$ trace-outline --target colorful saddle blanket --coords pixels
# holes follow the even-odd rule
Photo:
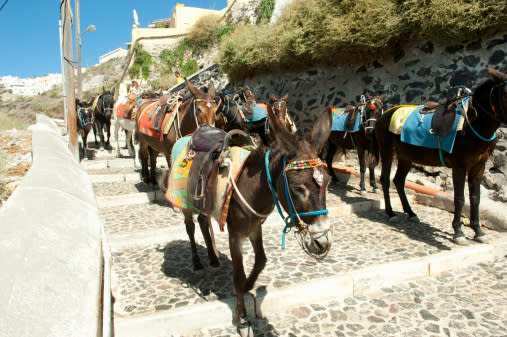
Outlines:
[[[246,118],[244,119],[248,122],[256,122],[261,120],[267,118],[267,105],[263,103],[257,103],[254,107],[252,116],[250,119]],[[243,109],[243,108],[240,104],[240,109],[244,110]]]
[[[192,137],[188,135],[178,140],[173,147],[171,157],[171,167],[168,179],[168,188],[165,195],[166,200],[176,207],[198,213],[205,214],[202,210],[195,208],[189,198],[188,194],[187,183],[192,162],[192,159],[187,158],[189,149],[188,145]],[[221,232],[223,231],[227,218],[230,199],[232,195],[232,186],[228,180],[229,166],[219,168],[214,210],[212,216],[216,219],[219,224]],[[231,177],[236,180],[241,172],[242,168],[252,149],[245,147],[230,147],[231,154],[232,168]]]
[[[346,124],[347,119],[351,113],[345,113],[345,108],[336,108],[332,107],[332,124],[331,129],[332,131],[349,132],[355,132],[359,131],[360,127],[361,118],[362,112],[362,108],[359,112],[353,125],[352,129],[347,129]]]
[[[456,116],[450,132],[446,137],[438,137],[432,130],[432,120],[435,113],[420,113],[425,105],[413,106],[402,106],[398,107],[391,118],[389,131],[399,135],[401,141],[412,145],[429,148],[440,149],[449,153],[452,153],[453,148],[457,132],[462,129],[464,118],[460,110],[456,106]],[[465,97],[459,104],[464,108],[468,102],[469,97]]]
[[[139,127],[139,131],[143,134],[156,138],[158,138],[163,142],[163,135],[168,133],[176,115],[172,110],[165,114],[159,130],[154,127],[155,117],[161,108],[158,101],[155,101],[144,108],[140,113],[139,120],[138,119]]]

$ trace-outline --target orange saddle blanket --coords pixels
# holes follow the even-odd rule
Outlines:
[[[162,142],[164,133],[163,130],[167,130],[166,126],[167,122],[171,119],[172,112],[166,113],[162,122],[159,130],[154,128],[154,124],[156,117],[157,113],[159,113],[161,108],[158,101],[157,101],[150,104],[143,109],[139,118],[139,131],[144,134],[155,138],[159,138]]]

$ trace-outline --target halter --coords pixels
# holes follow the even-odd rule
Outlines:
[[[365,102],[365,107],[363,111],[364,112],[368,107],[370,110],[376,110],[375,109],[376,107],[375,102],[378,101],[380,105],[381,104],[383,103],[381,99],[379,98],[374,98]],[[364,130],[366,131],[370,129],[374,129],[377,119],[375,118],[369,118],[364,121],[363,126]],[[368,126],[368,122],[372,124],[372,126]],[[366,118],[366,114],[363,114],[364,118]],[[382,107],[381,114],[383,114],[383,109]],[[368,105],[368,103],[371,102],[369,108]],[[375,105],[375,108],[373,109],[372,108],[373,105]]]
[[[472,126],[467,114],[467,111],[464,110],[458,102],[457,106],[463,114],[467,123],[467,124],[471,130],[477,137],[483,141],[488,142],[493,141],[496,137],[496,131],[494,132],[493,133],[491,137],[487,138],[484,137],[479,134]],[[492,104],[493,109],[492,110],[495,114],[492,114],[491,113],[491,112],[484,108],[478,101],[474,100],[473,99],[473,95],[471,95],[471,93],[470,89],[466,88],[464,88],[464,90],[467,94],[464,96],[470,96],[472,103],[472,105],[471,103],[472,109],[474,104],[478,106],[478,107],[496,120],[500,122],[503,122],[496,117],[494,107]],[[492,87],[491,91],[490,92],[490,103],[491,101],[491,95],[494,88],[498,86],[503,85],[503,83],[500,84]],[[461,88],[457,95],[460,95],[462,89]]]
[[[317,233],[308,230],[309,225],[302,221],[300,217],[305,216],[315,216],[328,214],[328,210],[326,209],[309,212],[296,212],[289,190],[286,172],[289,170],[301,170],[309,168],[315,168],[322,165],[320,159],[295,161],[290,162],[288,166],[286,166],[286,158],[285,153],[282,158],[283,162],[283,168],[284,188],[289,210],[289,215],[284,218],[272,181],[269,169],[269,158],[270,150],[267,150],[265,157],[265,167],[269,186],[273,196],[274,202],[279,214],[285,223],[282,236],[282,249],[285,249],[285,238],[286,234],[292,227],[297,226],[298,228],[298,232],[303,236],[307,234]],[[310,255],[315,257],[314,255],[307,251],[303,244],[300,242],[304,250]],[[322,256],[317,258],[322,258],[326,255]]]
[[[222,114],[225,118],[225,122],[230,124],[231,123],[235,120],[237,115],[237,110],[236,112],[231,120],[230,120],[226,117],[229,116],[230,111],[230,99],[229,99],[226,97],[223,98],[227,101],[227,108],[225,112],[222,112]],[[221,98],[218,103],[218,107],[217,109],[218,111],[220,107],[223,103],[225,108],[225,105],[222,100]],[[226,96],[230,96],[229,94]]]
[[[192,100],[192,108],[196,126],[199,126],[199,124],[196,111],[196,102],[200,103],[204,102],[205,103],[207,108],[211,108],[211,104],[217,102],[213,99],[209,99],[195,98],[193,99]]]

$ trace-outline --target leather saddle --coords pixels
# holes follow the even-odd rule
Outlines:
[[[432,101],[427,101],[421,111],[422,114],[433,113],[431,130],[430,132],[440,137],[444,137],[448,136],[452,129],[454,124],[457,112],[455,106],[456,102],[446,103],[440,103]]]
[[[234,136],[240,135],[242,139],[237,145],[254,145],[248,134],[241,130],[232,130],[228,133],[220,129],[207,125],[201,125],[193,134],[189,144],[189,156],[193,158],[188,177],[187,184],[188,195],[191,202],[197,209],[201,210],[208,215],[214,210],[218,178],[218,171],[224,159],[229,156],[228,146]]]

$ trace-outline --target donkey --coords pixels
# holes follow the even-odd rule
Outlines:
[[[110,141],[110,134],[111,120],[114,103],[114,89],[111,91],[107,91],[103,87],[103,92],[95,98],[94,103],[94,110],[96,121],[94,129],[95,143],[98,144],[97,139],[97,135],[100,140],[100,147],[107,149],[111,148]],[[105,139],[104,132],[107,132],[107,139]]]
[[[286,218],[286,228],[295,226],[299,242],[305,252],[317,258],[325,258],[331,247],[331,235],[332,227],[327,218],[326,195],[330,177],[318,157],[317,149],[321,146],[322,139],[312,139],[306,140],[302,137],[291,134],[279,121],[268,103],[267,108],[268,116],[273,132],[273,140],[268,148],[262,145],[253,150],[244,163],[232,193],[226,219],[233,270],[233,290],[237,297],[235,314],[239,319],[239,328],[241,335],[253,332],[245,311],[244,294],[252,289],[267,260],[263,245],[261,225],[276,206],[282,216],[281,205],[290,216]],[[198,221],[206,243],[210,265],[218,268],[219,262],[209,213],[199,212]],[[184,221],[191,244],[193,266],[195,271],[203,269],[197,252],[194,235],[195,225],[192,216],[195,211],[183,207]],[[246,239],[250,239],[255,255],[255,262],[249,276],[246,276],[243,263],[242,244]],[[167,185],[174,186],[169,180],[162,178],[159,183],[162,190],[167,190]],[[177,199],[172,199],[169,193],[166,197],[174,206],[181,207]],[[170,170],[177,170],[174,162]],[[177,143],[174,148],[183,148]]]
[[[156,184],[156,163],[158,154],[163,152],[169,168],[172,148],[175,142],[180,138],[193,132],[201,124],[214,125],[216,116],[217,105],[215,99],[215,89],[212,82],[209,83],[207,93],[199,89],[192,84],[185,78],[185,84],[191,95],[187,97],[183,97],[181,102],[179,99],[175,110],[169,113],[176,114],[175,118],[168,133],[163,135],[162,139],[142,133],[139,127],[139,121],[142,115],[151,104],[157,101],[157,99],[149,99],[140,106],[136,115],[136,127],[135,138],[139,143],[138,155],[141,163],[141,177],[144,182],[148,184]],[[150,163],[148,170],[148,159]],[[162,108],[165,109],[165,102]]]
[[[452,169],[452,173],[454,189],[454,216],[452,222],[454,232],[453,239],[456,244],[465,245],[467,241],[461,228],[460,216],[465,203],[464,190],[467,174],[470,199],[470,226],[475,232],[474,240],[481,242],[487,242],[485,234],[480,227],[479,210],[480,196],[480,185],[486,162],[493,151],[497,140],[496,132],[499,127],[507,124],[507,74],[493,69],[488,69],[490,78],[477,87],[473,95],[467,93],[458,100],[454,100],[454,104],[442,107],[446,115],[460,114],[466,122],[462,131],[458,131],[455,135],[453,147],[449,153],[441,149],[442,138],[438,134],[434,134],[434,126],[429,132],[438,142],[437,148],[417,146],[402,141],[402,136],[390,130],[390,125],[394,125],[392,118],[397,111],[406,107],[396,106],[388,110],[377,122],[375,128],[375,133],[381,160],[381,180],[385,202],[385,212],[391,218],[396,216],[391,205],[389,192],[391,168],[395,153],[397,158],[397,167],[393,182],[401,200],[404,212],[412,219],[418,221],[417,216],[411,208],[406,196],[404,186],[407,175],[413,163],[431,166],[446,166]],[[469,99],[468,105],[462,104],[465,98]],[[434,122],[435,114],[433,120],[428,117],[424,119]]]
[[[344,109],[344,116],[348,117],[344,125],[348,131],[335,131],[332,129],[342,129],[333,127],[333,107],[326,107],[317,119],[311,130],[312,137],[320,137],[326,139],[325,146],[319,150],[319,154],[324,157],[327,164],[328,170],[334,180],[338,180],[332,166],[334,156],[339,148],[343,151],[356,149],[358,156],[360,168],[360,190],[362,194],[366,193],[365,176],[366,168],[369,168],[370,185],[375,193],[379,191],[376,183],[374,170],[378,162],[378,157],[377,150],[374,146],[374,130],[376,121],[383,114],[383,104],[386,94],[374,96],[367,93],[364,101],[355,106],[350,106]],[[353,130],[353,125],[346,125],[349,120],[353,124],[359,117],[357,130]],[[366,164],[368,157],[368,167]]]

